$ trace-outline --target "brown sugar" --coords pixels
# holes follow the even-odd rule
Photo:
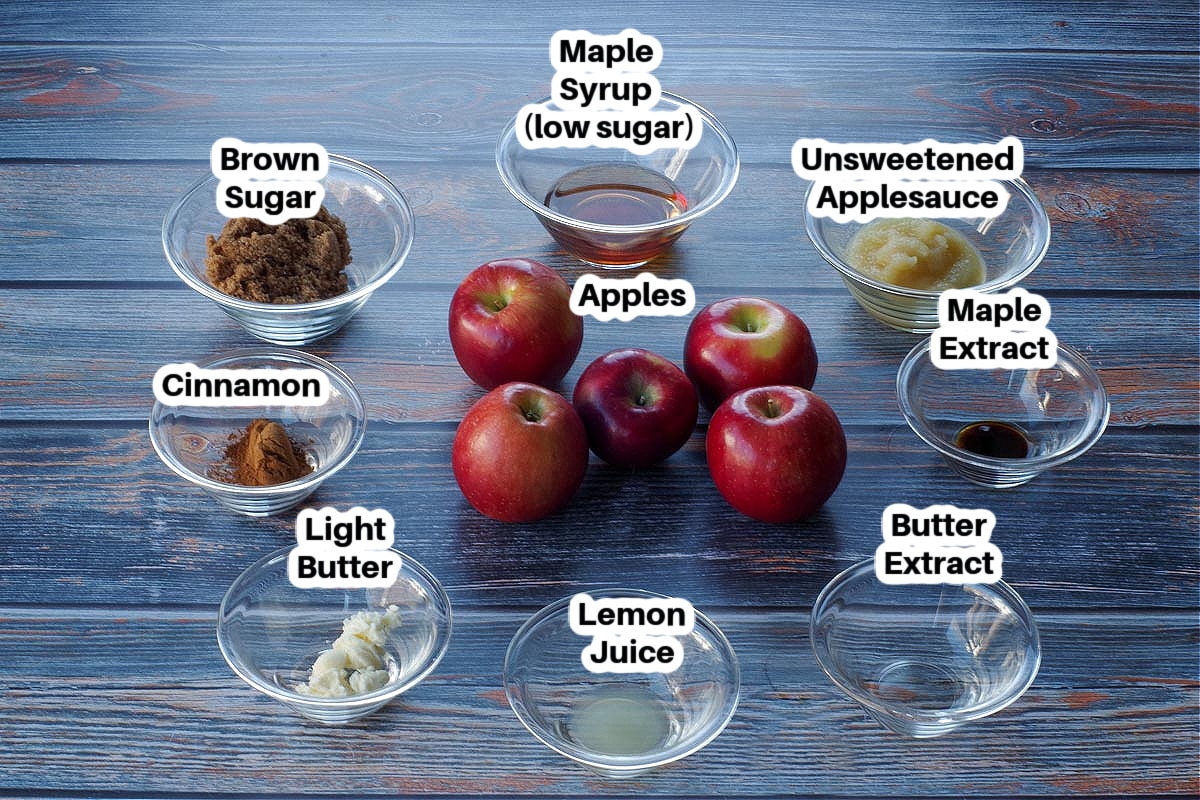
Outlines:
[[[223,463],[210,472],[210,477],[228,483],[234,483],[247,486],[269,486],[296,480],[312,472],[312,468],[307,462],[303,448],[289,436],[285,428],[277,422],[264,419],[256,419],[249,424],[245,430],[232,435],[230,443],[225,450]]]
[[[279,225],[269,225],[253,218],[232,218],[225,224],[218,238],[207,236],[206,276],[214,287],[227,294],[255,302],[281,304],[307,303],[329,298],[346,292],[349,284],[344,270],[351,258],[345,223],[322,206],[314,217],[288,220]]]

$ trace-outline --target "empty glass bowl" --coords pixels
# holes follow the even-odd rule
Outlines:
[[[984,261],[986,278],[983,283],[970,288],[986,293],[1001,292],[1015,285],[1031,273],[1044,257],[1049,246],[1050,232],[1049,218],[1038,197],[1022,179],[999,181],[1007,190],[1010,196],[1004,213],[994,218],[941,219],[937,221],[962,233],[979,251]],[[838,222],[826,217],[814,217],[808,208],[809,196],[819,184],[813,183],[808,186],[803,206],[806,232],[821,256],[838,271],[851,294],[864,310],[883,323],[898,330],[913,332],[931,331],[938,326],[937,303],[940,292],[908,288],[881,282],[858,271],[845,261],[845,253],[856,233],[868,223]]]
[[[345,222],[352,260],[345,268],[349,286],[346,293],[320,301],[296,304],[255,303],[223,293],[211,284],[206,275],[207,235],[218,237],[227,219],[216,210],[215,196],[219,181],[211,174],[191,187],[167,212],[162,229],[163,248],[170,266],[185,283],[214,302],[255,337],[278,344],[295,345],[313,342],[338,330],[367,302],[371,295],[400,269],[411,249],[415,227],[413,213],[402,193],[383,175],[362,162],[330,154],[328,175],[322,182],[325,189],[324,207]]]
[[[736,710],[740,688],[739,666],[731,646],[717,626],[697,611],[693,631],[680,639],[683,650],[682,664],[672,673],[592,673],[583,666],[580,655],[591,639],[574,634],[569,625],[569,596],[546,607],[526,622],[512,639],[505,658],[504,683],[507,697],[518,718],[537,739],[555,751],[608,777],[635,775],[682,758],[702,748],[720,734]],[[663,596],[631,589],[606,589],[586,592],[594,599],[622,597],[647,598]]]
[[[391,587],[372,589],[299,589],[288,580],[288,548],[281,548],[253,564],[233,582],[219,606],[216,637],[222,654],[233,671],[251,687],[291,707],[306,717],[328,724],[342,724],[367,715],[420,682],[434,670],[447,648],[453,625],[450,601],[438,580],[416,561],[401,553],[401,572]],[[363,611],[383,611],[392,605],[397,607],[401,623],[387,635],[385,646],[389,679],[384,687],[366,694],[332,698],[303,694],[296,688],[307,683],[314,660],[342,633],[344,619]]]
[[[672,111],[688,104],[696,108],[704,127],[700,140],[692,149],[663,148],[642,156],[625,150],[598,147],[527,149],[518,141],[516,116],[504,129],[497,144],[496,161],[500,176],[507,189],[534,214],[564,250],[583,261],[600,267],[623,269],[642,265],[667,250],[694,220],[715,208],[733,189],[740,167],[736,146],[725,128],[708,111],[681,97],[663,91],[655,110]],[[547,203],[552,191],[564,202],[559,211],[552,210]],[[552,110],[559,107],[548,97],[537,104]],[[630,186],[641,186],[644,191],[630,192]]]
[[[944,456],[948,464],[971,482],[995,488],[1008,488],[1024,484],[1044,471],[1070,461],[1087,451],[1103,435],[1109,416],[1109,400],[1099,376],[1080,353],[1059,341],[1057,363],[1051,368],[978,370],[974,369],[942,370],[932,365],[928,339],[914,347],[900,365],[897,378],[897,394],[902,413],[915,434]],[[1022,457],[1003,457],[975,452],[963,446],[970,429],[980,423],[1014,429],[1025,442],[1027,453]]]
[[[923,738],[942,735],[967,722],[991,715],[1016,701],[1033,682],[1040,664],[1039,635],[1029,609],[1017,593],[1001,580],[993,584],[957,584],[887,585],[876,580],[874,560],[865,560],[836,576],[820,593],[811,612],[812,649],[821,668],[837,686],[885,727],[904,735]]]
[[[365,433],[366,413],[362,398],[349,377],[331,363],[302,352],[278,349],[260,349],[222,356],[198,365],[209,369],[318,369],[329,379],[331,398],[322,406],[261,406],[239,407],[170,406],[155,402],[148,422],[151,441],[162,461],[176,473],[211,494],[226,507],[246,515],[263,516],[279,513],[302,502],[324,481],[346,465],[359,448]],[[260,418],[280,422],[294,442],[301,446],[312,472],[296,480],[269,486],[245,486],[220,480],[218,476],[228,471],[226,448],[253,421]]]

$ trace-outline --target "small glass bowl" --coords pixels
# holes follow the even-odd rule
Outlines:
[[[593,147],[527,149],[518,141],[516,116],[508,123],[501,134],[495,153],[500,177],[507,189],[530,210],[565,251],[587,263],[604,268],[626,269],[642,265],[666,251],[694,220],[712,210],[730,193],[738,177],[740,165],[736,147],[729,133],[711,113],[683,98],[662,91],[656,110],[673,111],[687,104],[696,108],[705,128],[700,139],[692,149],[664,148],[640,156],[623,149]],[[639,166],[669,179],[686,199],[686,210],[674,217],[647,224],[602,224],[567,216],[550,209],[545,202],[552,187],[567,174],[582,168],[614,164]],[[550,109],[559,108],[550,97],[536,103]]]
[[[1038,197],[1023,179],[999,181],[1008,190],[1010,197],[1004,212],[995,218],[940,219],[936,221],[961,232],[978,249],[984,260],[986,276],[984,283],[970,288],[986,293],[997,293],[1011,288],[1031,273],[1044,258],[1050,242],[1050,224],[1048,216]],[[907,288],[882,282],[861,273],[845,262],[844,255],[855,234],[867,223],[838,222],[826,217],[814,217],[808,208],[809,197],[818,184],[812,182],[806,192],[803,207],[806,232],[821,256],[838,271],[852,296],[869,314],[890,327],[907,332],[927,332],[938,327],[937,303],[940,292]]]
[[[366,413],[363,401],[351,379],[335,366],[319,358],[299,351],[263,349],[245,351],[215,358],[197,366],[213,369],[318,369],[328,377],[332,397],[322,406],[265,406],[233,407],[169,406],[155,401],[149,420],[150,439],[157,453],[171,470],[214,496],[220,503],[237,512],[253,516],[276,514],[300,504],[324,481],[345,466],[360,447],[366,429]],[[259,417],[279,421],[296,443],[302,445],[312,472],[296,480],[269,486],[241,486],[210,477],[210,472],[221,469],[230,440]]]
[[[978,370],[974,369],[942,370],[932,365],[928,338],[909,351],[897,373],[897,392],[900,408],[908,424],[923,441],[943,455],[948,464],[969,481],[993,488],[1010,488],[1024,484],[1045,470],[1061,465],[1083,454],[1098,440],[1106,428],[1110,409],[1107,394],[1098,374],[1077,350],[1058,342],[1058,362],[1051,368]],[[1029,444],[1026,458],[1004,458],[978,454],[955,444],[961,430],[980,422],[1001,423],[1017,427]]]
[[[169,265],[184,282],[214,302],[255,337],[277,344],[298,345],[316,341],[340,329],[366,303],[370,296],[399,270],[411,249],[415,228],[413,213],[403,195],[384,175],[363,163],[331,153],[327,177],[322,182],[325,189],[324,206],[345,223],[352,259],[346,268],[349,290],[341,295],[315,302],[295,304],[256,303],[223,293],[211,284],[206,275],[207,235],[217,237],[228,220],[217,211],[215,197],[219,181],[211,174],[192,186],[167,212],[162,227],[162,242]]]
[[[947,584],[887,585],[876,580],[874,561],[868,558],[838,575],[818,595],[811,613],[811,642],[816,659],[828,678],[886,728],[901,734],[919,738],[943,735],[965,723],[991,715],[1016,701],[1034,681],[1040,664],[1040,639],[1030,611],[1019,595],[1006,583],[954,585]]]
[[[520,720],[536,739],[559,753],[608,777],[628,777],[676,761],[701,749],[719,735],[735,712],[740,692],[739,666],[731,645],[715,624],[696,611],[693,632],[679,639],[683,647],[682,664],[672,673],[592,673],[583,666],[580,656],[590,639],[574,634],[569,623],[570,597],[552,603],[529,619],[514,636],[505,656],[504,683],[509,703]],[[637,590],[613,588],[586,592],[593,598],[659,598],[663,595]]]
[[[216,637],[223,657],[235,673],[254,689],[285,704],[309,718],[328,724],[343,724],[368,715],[430,675],[444,655],[451,635],[452,615],[449,599],[438,580],[417,562],[401,552],[401,571],[395,583],[383,589],[299,589],[288,578],[289,547],[275,551],[246,569],[231,585],[219,606]],[[299,693],[295,687],[307,682],[313,662],[342,632],[343,620],[360,611],[382,611],[393,605],[398,606],[401,624],[389,634],[385,648],[394,660],[391,679],[382,689],[366,694],[340,698],[315,697]]]

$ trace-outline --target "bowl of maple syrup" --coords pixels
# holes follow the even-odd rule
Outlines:
[[[527,149],[518,140],[516,116],[504,129],[497,144],[496,161],[502,182],[520,202],[530,209],[554,239],[567,252],[588,264],[616,270],[642,266],[667,250],[694,220],[714,209],[733,189],[740,167],[736,145],[727,131],[710,112],[683,98],[664,92],[655,108],[670,112],[687,105],[695,109],[704,127],[699,142],[689,149],[668,146],[640,156],[624,149],[594,147]],[[556,110],[557,105],[548,97],[537,104]]]
[[[1056,363],[1049,368],[941,370],[932,364],[927,338],[907,354],[898,371],[897,392],[900,408],[911,429],[961,475],[974,483],[995,488],[1010,488],[1026,483],[1044,471],[1080,457],[1099,439],[1107,425],[1110,408],[1108,397],[1098,373],[1077,350],[1058,342]]]

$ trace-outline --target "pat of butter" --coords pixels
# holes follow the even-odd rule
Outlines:
[[[332,644],[331,648],[324,651],[316,658],[307,683],[296,686],[298,693],[318,697],[344,697],[376,691],[387,684],[389,677],[386,641],[389,634],[400,625],[399,609],[393,605],[382,611],[361,611],[344,620],[342,633]]]

